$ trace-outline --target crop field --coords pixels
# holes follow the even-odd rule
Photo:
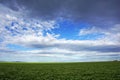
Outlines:
[[[73,63],[27,63],[15,62],[11,63],[3,62],[0,63],[0,80],[120,80],[120,62],[116,61],[117,62],[89,62]]]

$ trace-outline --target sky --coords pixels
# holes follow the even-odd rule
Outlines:
[[[120,0],[0,0],[0,61],[13,61],[34,62],[79,62],[100,61],[107,61],[120,60],[120,4]]]

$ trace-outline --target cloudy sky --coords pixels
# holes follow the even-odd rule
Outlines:
[[[72,62],[77,61],[103,61],[116,60],[120,60],[120,0],[0,0],[0,61],[16,61],[37,62],[64,62],[68,61]]]

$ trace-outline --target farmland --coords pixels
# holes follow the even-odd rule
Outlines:
[[[116,61],[117,62],[87,62],[65,63],[27,63],[15,62],[11,63],[3,62],[0,63],[0,80],[120,80],[120,62]]]

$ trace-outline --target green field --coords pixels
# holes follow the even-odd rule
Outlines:
[[[76,63],[9,63],[1,62],[0,65],[0,80],[120,80],[120,62],[116,62],[118,61],[114,62],[92,62]]]

